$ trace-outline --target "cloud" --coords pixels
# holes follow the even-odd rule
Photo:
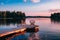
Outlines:
[[[24,10],[28,10],[26,11],[30,12],[28,11],[33,12],[38,12],[45,11],[49,11],[51,9],[60,9],[60,0],[59,2],[55,1],[56,2],[51,2],[40,4],[29,6],[25,8],[28,8]]]
[[[27,2],[27,0],[24,0],[24,2]]]
[[[36,3],[40,2],[40,0],[30,0],[35,3]]]
[[[40,2],[40,0],[30,0],[31,2],[36,3]],[[25,2],[27,2],[27,0],[22,0]]]

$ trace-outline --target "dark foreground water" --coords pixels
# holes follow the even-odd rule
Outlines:
[[[60,22],[58,21],[54,21],[48,18],[28,18],[27,20],[26,18],[26,22],[25,20],[26,24],[30,24],[29,21],[31,20],[35,20],[35,24],[39,26],[39,31],[37,32],[32,32],[34,33],[28,32],[27,32],[23,34],[16,36],[15,36],[9,40],[60,40]],[[14,28],[16,28],[19,23],[11,23],[7,25],[6,23],[4,24],[0,23],[0,30],[3,30],[8,29],[8,30]],[[1,32],[2,31],[0,31],[0,32]]]

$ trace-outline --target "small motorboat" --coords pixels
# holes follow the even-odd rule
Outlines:
[[[38,32],[39,31],[39,27],[35,25],[33,26],[31,26],[26,28],[26,32]]]

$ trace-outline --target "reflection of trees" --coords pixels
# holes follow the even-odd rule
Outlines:
[[[55,19],[57,20],[51,19],[51,22],[56,23],[60,23],[60,20]]]
[[[21,23],[21,20],[25,21],[25,18],[24,20],[22,19],[0,19],[0,25],[6,25],[4,24],[8,25],[12,23],[15,24],[17,23]]]
[[[28,36],[28,40],[40,40],[39,34],[37,33],[30,33],[29,38]]]

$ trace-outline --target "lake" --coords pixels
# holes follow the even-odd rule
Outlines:
[[[39,27],[39,31],[37,32],[32,32],[34,33],[28,32],[27,32],[23,34],[16,36],[10,39],[11,40],[60,40],[60,22],[58,21],[51,20],[50,18],[28,18],[25,20],[26,24],[30,24],[30,20],[35,20],[35,25],[38,25]],[[2,29],[3,30],[7,29],[8,30],[13,28],[17,28],[17,25],[20,23],[14,23],[16,22],[12,23],[8,23],[4,22],[5,23],[0,22],[0,33]]]

